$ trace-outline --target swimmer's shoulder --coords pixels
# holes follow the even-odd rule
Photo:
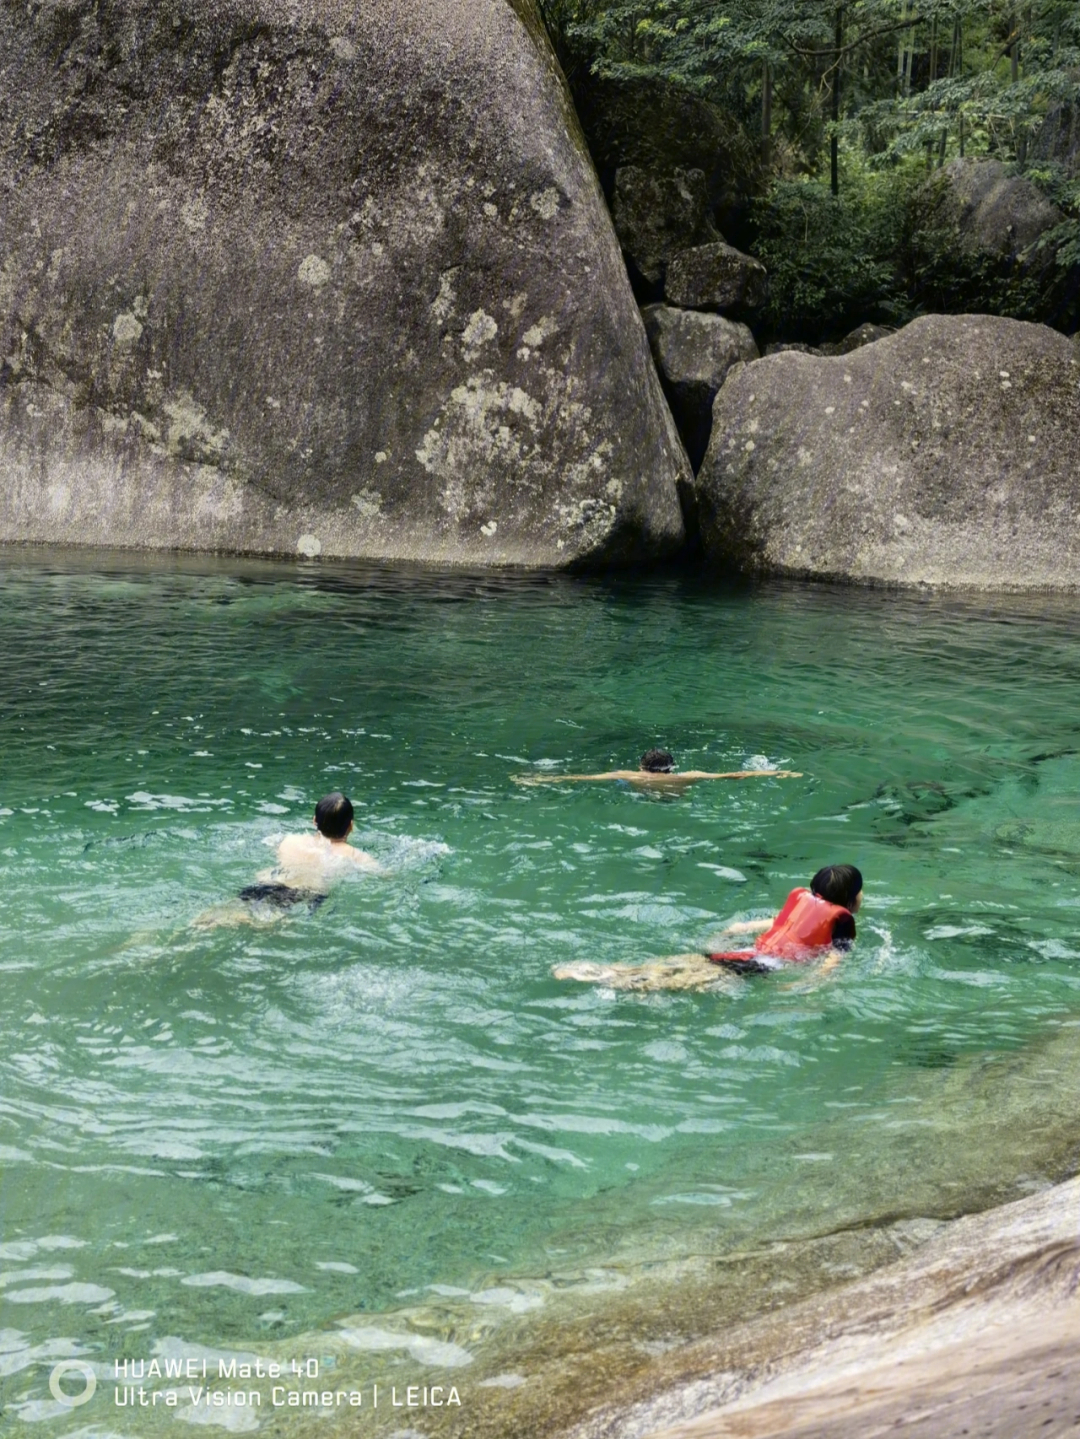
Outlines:
[[[320,836],[297,833],[285,835],[278,845],[278,859],[283,862],[310,861],[324,859],[328,848],[326,841]]]

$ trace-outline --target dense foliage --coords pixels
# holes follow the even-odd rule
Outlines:
[[[1080,9],[1075,0],[816,0],[541,0],[546,20],[569,70],[605,81],[651,78],[706,99],[735,121],[760,154],[748,231],[737,238],[752,245],[772,270],[772,321],[800,334],[834,328],[846,318],[900,318],[914,306],[959,308],[961,302],[1021,315],[1038,314],[1049,288],[1044,276],[1033,280],[1031,266],[1018,267],[1002,290],[1001,273],[973,261],[959,277],[953,306],[941,290],[951,259],[949,237],[912,218],[912,198],[926,178],[958,156],[992,156],[1035,182],[1063,210],[1064,222],[1047,243],[1048,263],[1061,271],[1080,264]]]

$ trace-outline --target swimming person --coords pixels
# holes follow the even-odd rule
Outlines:
[[[289,834],[278,845],[276,867],[259,873],[255,882],[241,890],[238,897],[244,903],[218,906],[203,913],[195,922],[199,927],[262,922],[281,917],[298,906],[305,905],[311,913],[324,902],[333,883],[348,873],[358,871],[380,875],[388,873],[372,856],[347,843],[354,824],[354,811],[351,801],[339,790],[323,797],[316,807],[314,819],[315,834]]]
[[[705,956],[711,963],[729,965],[744,972],[755,972],[776,967],[782,962],[803,963],[824,958],[821,972],[827,972],[853,944],[856,936],[855,915],[862,903],[863,879],[860,871],[852,864],[824,866],[812,878],[809,888],[801,887],[792,890],[775,919],[742,922],[728,927],[724,934],[752,933],[761,931],[753,949],[711,952]]]
[[[637,965],[621,964],[604,965],[586,960],[554,967],[553,977],[631,990],[707,989],[727,986],[720,974],[769,972],[786,966],[821,961],[819,976],[832,970],[855,940],[855,914],[861,906],[863,883],[861,872],[852,865],[834,865],[818,870],[808,888],[794,888],[776,918],[735,923],[722,931],[722,935],[760,933],[752,950],[691,952]]]
[[[589,781],[621,780],[640,788],[655,790],[677,791],[698,780],[744,779],[762,777],[794,778],[802,777],[801,773],[774,769],[758,769],[719,773],[696,771],[676,772],[673,756],[665,750],[650,749],[641,756],[638,769],[589,774],[569,774],[521,775],[513,776],[514,782],[525,785]]]

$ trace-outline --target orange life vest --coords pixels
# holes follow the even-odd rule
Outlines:
[[[785,904],[768,930],[757,939],[753,950],[708,954],[708,958],[718,963],[745,961],[761,956],[798,962],[811,960],[815,952],[832,945],[835,922],[843,916],[854,920],[849,910],[826,901],[805,888],[797,888],[790,893]]]

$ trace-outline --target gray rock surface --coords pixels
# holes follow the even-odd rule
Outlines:
[[[1080,1258],[1080,1181],[1073,1180],[1011,1204],[946,1225],[912,1256],[863,1280],[755,1322],[730,1329],[714,1342],[713,1379],[667,1395],[650,1406],[620,1416],[619,1439],[859,1439],[898,1433],[913,1439],[1024,1439],[1075,1432],[1080,1364],[1080,1307],[1076,1295]],[[696,1416],[679,1422],[687,1409]],[[571,1439],[586,1439],[582,1428]]]
[[[840,341],[823,345],[820,352],[827,355],[843,355],[884,338],[895,332],[894,328],[865,322],[850,332]]]
[[[1043,326],[984,316],[923,316],[895,334],[845,356],[821,359],[789,351],[730,373],[714,404],[712,440],[697,482],[701,532],[706,549],[718,566],[868,581],[1003,589],[1080,587],[1080,354],[1071,340]]]
[[[616,171],[611,216],[632,276],[653,288],[662,287],[669,260],[673,254],[688,247],[719,238],[711,221],[704,173],[695,169],[679,169],[665,175],[634,166],[627,166]]]
[[[1032,159],[1036,162],[1051,162],[1062,165],[1069,177],[1080,175],[1080,104],[1063,103],[1052,107],[1048,112],[1032,147]]]
[[[980,252],[999,257],[1018,256],[1063,219],[1061,212],[1027,179],[1014,175],[996,159],[958,158],[941,169],[920,191],[916,203],[935,224],[955,227],[960,245],[971,254]],[[1033,261],[1044,264],[1047,257],[1032,257]]]
[[[760,149],[735,118],[699,96],[655,78],[644,76],[594,76],[578,66],[572,76],[575,103],[595,162],[607,189],[616,170],[631,165],[663,175],[676,170],[696,169],[704,173],[710,206],[722,210],[741,203],[761,180]]]
[[[686,249],[672,256],[667,268],[664,296],[671,305],[695,309],[733,310],[741,313],[755,309],[763,303],[767,295],[767,272],[761,262],[744,254],[722,241]]]
[[[824,349],[801,342],[771,342],[765,346],[763,353],[766,356],[787,352],[795,352],[819,356],[824,353]]]
[[[133,0],[0,7],[0,539],[539,565],[618,561],[672,552],[684,537],[676,484],[688,474],[594,174],[531,0],[178,0],[166,7]]]
[[[686,452],[695,471],[699,467],[707,448],[712,425],[712,405],[727,373],[736,363],[757,360],[759,351],[748,327],[719,315],[676,309],[658,303],[645,308],[642,312],[651,349]]]

